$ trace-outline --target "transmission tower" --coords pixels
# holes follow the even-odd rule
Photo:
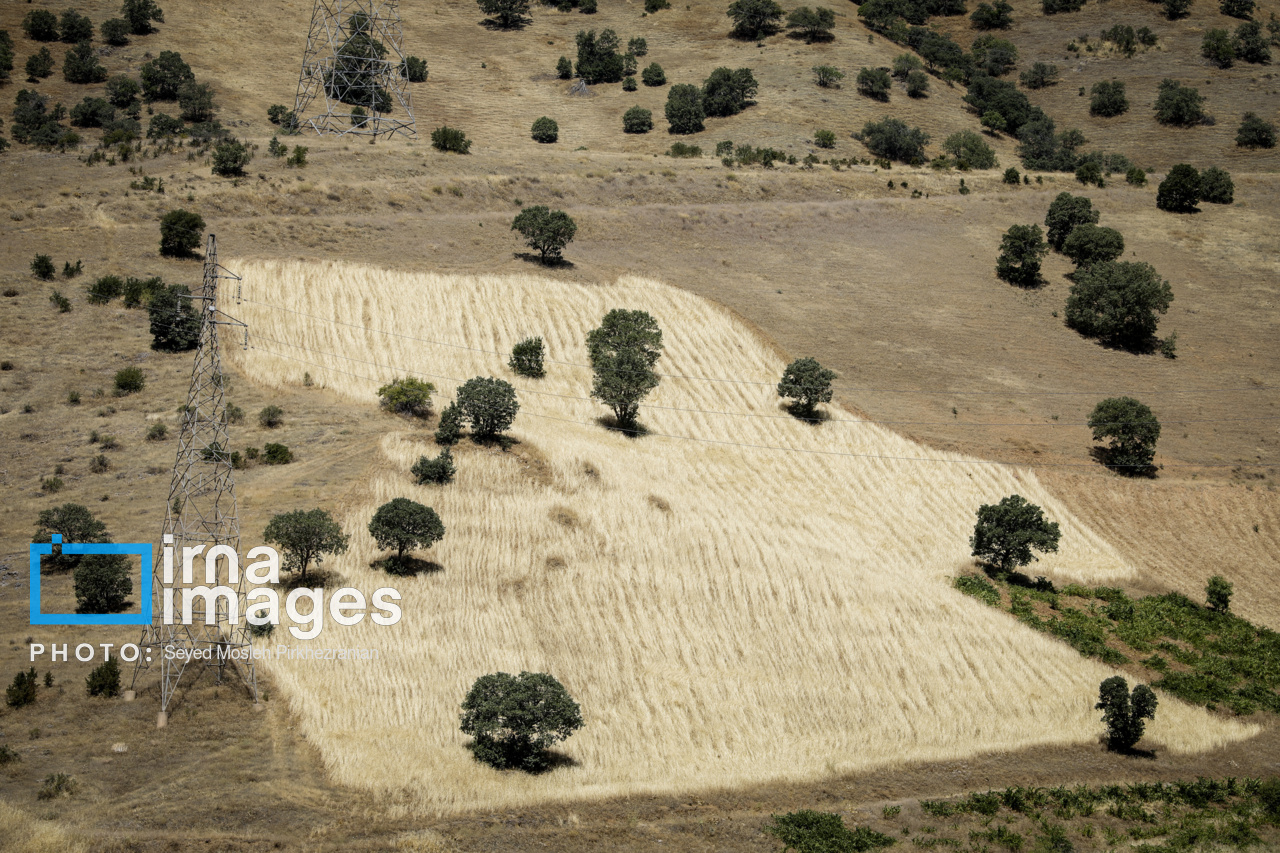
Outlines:
[[[417,136],[404,62],[398,0],[315,0],[305,53],[303,58],[294,109],[300,127],[309,127],[320,133],[391,136],[397,133]],[[389,116],[397,103],[403,115]]]
[[[240,540],[224,398],[225,380],[220,361],[218,326],[232,326],[244,329],[247,343],[247,326],[220,311],[216,304],[219,279],[241,280],[218,264],[215,235],[209,234],[200,293],[189,296],[201,316],[198,343],[186,405],[183,410],[162,535],[162,546],[153,566],[152,624],[144,629],[130,691],[125,696],[131,699],[140,673],[158,663],[160,673],[161,705],[157,726],[166,726],[170,703],[188,666],[215,667],[219,683],[227,667],[232,667],[257,703],[256,671],[249,653],[251,644],[245,613],[245,580],[242,572],[234,585],[229,582],[226,560],[218,560],[216,584],[207,584],[202,566],[186,584],[181,574],[183,547],[227,545],[238,554]],[[230,585],[237,595],[237,623],[229,624],[226,599],[216,597],[212,622],[207,625],[203,598],[193,598],[190,625],[181,624],[183,587]],[[173,565],[171,578],[165,579],[164,549],[172,546]],[[165,602],[171,596],[175,624],[165,624]]]

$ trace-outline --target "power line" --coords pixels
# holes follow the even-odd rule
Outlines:
[[[1128,421],[1091,423],[1087,422],[997,422],[937,421],[884,421],[869,419],[828,418],[822,423],[844,423],[858,425],[953,425],[984,427],[1034,427],[1107,426],[1130,425],[1143,422]],[[451,382],[460,385],[467,381],[459,378],[428,373],[394,365],[313,349],[255,333],[254,337],[263,339],[279,345],[293,347],[311,353],[391,370],[399,373]],[[639,407],[647,409],[771,420],[794,421],[791,415],[773,415],[749,412],[734,412],[640,403]],[[1161,425],[1179,425],[1205,423],[1280,421],[1280,416],[1251,418],[1172,420],[1161,421]],[[517,389],[522,393],[588,402],[595,402],[594,398],[545,391],[524,387]]]
[[[256,300],[242,296],[240,300],[275,310],[337,325],[425,344],[506,358],[509,353],[404,334],[320,316]],[[1154,392],[1149,389],[1131,392],[1105,391],[1035,392],[1043,396],[1105,396],[1159,393],[1168,394],[1235,393],[1249,391],[1280,390],[1280,386],[1254,386],[1245,388],[1215,388],[1163,390]],[[874,393],[926,394],[946,396],[1005,396],[1007,391],[958,391],[947,389],[856,388],[846,389],[851,392]],[[759,386],[777,386],[777,381],[760,381],[666,373],[655,370],[657,376],[673,379]],[[547,358],[548,363],[590,370],[593,365]]]
[[[789,447],[777,445],[768,445],[663,433],[643,429],[619,431],[640,435],[673,439],[712,445],[738,447],[750,449],[866,459],[953,464],[984,465],[1032,469],[1052,467],[1057,468],[1095,468],[1097,463],[1059,463],[1045,462],[1028,464],[979,459],[895,456],[880,454],[862,454],[849,452]],[[278,357],[373,382],[380,382],[378,378],[343,370],[306,359],[290,356],[251,344],[250,348]],[[1167,465],[1162,468],[1212,468],[1271,467],[1265,463],[1242,463]],[[597,426],[592,422],[553,416],[530,411],[522,408],[521,413],[537,418],[586,426]],[[1111,467],[1147,468],[1147,465],[1116,465]]]

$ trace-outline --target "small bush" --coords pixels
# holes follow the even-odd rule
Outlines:
[[[461,436],[462,414],[456,403],[450,402],[442,412],[440,420],[433,438],[437,444],[444,447],[448,447],[457,443]]]
[[[145,386],[145,377],[140,367],[130,366],[117,371],[114,378],[115,387],[118,394],[125,395],[141,391]]]
[[[107,473],[112,468],[109,459],[103,454],[99,454],[90,460],[89,467],[90,473],[99,474]]]
[[[53,494],[61,491],[65,484],[60,477],[54,476],[47,478],[42,478],[40,484],[42,492]]]
[[[818,86],[825,88],[839,88],[839,82],[844,78],[845,74],[833,66],[823,65],[815,66],[812,70],[815,76],[815,81]]]
[[[1005,170],[1002,178],[1003,183],[1016,186],[1020,183],[1021,177],[1018,171],[1015,167],[1010,167]]]
[[[921,164],[925,162],[924,147],[929,141],[929,136],[919,128],[911,128],[899,119],[887,118],[877,122],[869,122],[864,126],[861,136],[863,142],[874,156],[911,164]]]
[[[1234,195],[1234,184],[1228,172],[1218,167],[1210,167],[1200,172],[1200,200],[1216,204],[1232,204]]]
[[[687,144],[680,142],[674,142],[667,152],[668,156],[675,158],[694,158],[702,156],[702,150],[699,146]]]
[[[201,243],[206,223],[198,214],[179,209],[167,213],[162,219],[160,225],[161,238],[160,253],[165,256],[174,257],[189,257]]]
[[[468,154],[472,142],[467,139],[464,132],[455,128],[450,128],[445,125],[432,131],[431,136],[432,147],[443,152],[450,152],[462,154]]]
[[[428,66],[426,61],[416,56],[408,56],[405,59],[401,70],[407,80],[412,83],[418,83],[425,82],[428,78]]]
[[[224,177],[235,177],[244,175],[244,167],[252,160],[252,152],[247,145],[235,139],[227,139],[218,143],[214,149],[212,159],[212,170],[213,174]]]
[[[558,61],[556,67],[557,75],[559,79],[566,80],[571,79],[573,75],[573,69],[572,62],[565,56],[561,56]]]
[[[638,87],[637,82],[634,76],[628,76],[624,78],[622,87],[623,91],[630,92],[637,91]]]
[[[0,767],[20,761],[21,757],[19,753],[6,745],[0,745]]]
[[[542,378],[545,374],[544,363],[545,349],[543,339],[539,337],[531,337],[521,341],[514,346],[508,365],[517,374],[533,378]]]
[[[1035,62],[1032,67],[1019,76],[1020,82],[1026,89],[1037,90],[1056,85],[1059,79],[1058,66],[1041,62]]]
[[[47,47],[41,47],[41,49],[27,58],[24,68],[29,82],[36,82],[41,79],[45,79],[52,75],[55,65],[55,61],[52,54]]]
[[[50,302],[55,305],[60,313],[70,313],[72,306],[68,298],[55,289],[50,293]]]
[[[547,116],[543,116],[533,122],[531,130],[532,139],[537,142],[546,144],[551,143],[555,143],[558,139],[558,125],[555,120]]]
[[[301,168],[306,166],[309,148],[305,146],[295,145],[292,154],[286,159],[286,166],[292,168]]]
[[[56,773],[48,776],[44,779],[41,787],[37,794],[37,800],[50,800],[74,795],[78,789],[78,783],[74,777],[64,773]]]
[[[88,300],[91,304],[107,304],[113,299],[123,294],[124,290],[124,280],[114,275],[108,275],[98,279],[87,288]]]
[[[40,9],[31,11],[23,18],[22,26],[27,37],[35,41],[46,42],[57,41],[59,37],[57,17],[50,11]]]
[[[874,69],[863,67],[859,72],[856,79],[856,87],[859,94],[881,101],[888,101],[891,84],[890,72],[878,68]]]
[[[101,33],[104,41],[108,44],[114,46],[123,46],[129,44],[129,27],[127,22],[120,18],[113,18],[105,21],[101,27]]]
[[[645,0],[644,8],[646,13],[653,14],[657,12],[671,7],[669,0]]]
[[[775,837],[784,844],[784,850],[795,850],[801,853],[818,853],[822,851],[865,851],[893,845],[893,838],[865,827],[847,828],[838,814],[805,810],[782,815],[773,815],[770,824],[763,827],[766,833]]]
[[[1171,168],[1157,190],[1157,208],[1172,212],[1191,212],[1197,210],[1197,205],[1201,198],[1201,178],[1199,172],[1193,167],[1187,164],[1177,164]]]
[[[294,458],[293,454],[287,446],[277,443],[268,443],[264,445],[262,456],[263,463],[269,465],[282,465],[291,463]]]
[[[1138,167],[1133,167],[1126,171],[1126,182],[1134,186],[1145,186],[1147,181],[1146,176],[1146,172],[1142,169]]]
[[[1195,88],[1183,86],[1175,81],[1166,79],[1159,84],[1157,99],[1154,105],[1157,121],[1162,124],[1178,126],[1190,126],[1201,123],[1206,119],[1203,110],[1203,98]]]
[[[430,413],[431,395],[436,389],[432,383],[423,381],[413,377],[404,377],[379,388],[377,393],[381,406],[395,413],[423,417]]]
[[[31,263],[30,268],[32,272],[38,279],[47,281],[54,280],[56,269],[50,255],[37,254]]]
[[[991,606],[999,606],[1001,601],[997,588],[987,579],[975,575],[958,577],[953,582],[956,589],[966,594],[976,598]]]
[[[627,110],[623,117],[623,129],[625,133],[634,134],[646,133],[652,130],[653,126],[652,112],[637,105]]]
[[[435,484],[446,484],[452,481],[456,473],[456,469],[450,449],[446,446],[439,455],[433,459],[423,456],[411,467],[411,472],[419,485],[430,483]]]
[[[148,441],[161,441],[165,439],[167,435],[167,425],[161,422],[156,422],[151,424],[146,433],[145,439]]]
[[[836,138],[834,132],[827,130],[817,130],[814,135],[814,143],[817,148],[830,149],[834,148]]]
[[[270,429],[274,429],[282,425],[283,421],[283,409],[275,405],[268,405],[259,411],[258,422],[261,427]]]
[[[1255,149],[1261,148],[1270,149],[1276,147],[1276,130],[1275,125],[1262,119],[1259,115],[1253,112],[1246,112],[1236,135],[1236,145],[1239,147]]]
[[[1091,92],[1090,111],[1091,115],[1102,117],[1112,117],[1120,115],[1128,111],[1129,103],[1126,96],[1124,81],[1101,81],[1093,85]]]
[[[658,63],[654,62],[647,66],[641,73],[641,80],[645,86],[654,87],[665,85],[667,81],[664,70]]]
[[[954,158],[958,169],[962,170],[994,168],[997,164],[995,152],[980,135],[972,131],[965,130],[952,134],[943,142],[942,150]]]
[[[21,672],[16,675],[6,691],[6,702],[9,707],[18,708],[34,703],[37,697],[37,673],[33,666],[26,672]]]
[[[233,404],[226,404],[224,415],[227,423],[235,425],[241,424],[245,421],[245,416],[242,408]]]
[[[119,663],[116,658],[112,657],[92,670],[86,681],[86,691],[89,696],[119,697],[121,675]]]
[[[906,91],[908,96],[915,99],[926,97],[930,87],[930,83],[928,75],[924,72],[919,70],[913,70],[908,73],[906,80]]]
[[[92,84],[104,82],[109,74],[106,69],[99,61],[90,42],[82,40],[64,54],[63,73],[67,82],[75,84]]]

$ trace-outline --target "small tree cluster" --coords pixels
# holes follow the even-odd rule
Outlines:
[[[1012,24],[1012,5],[1005,0],[997,0],[993,5],[982,1],[970,16],[971,23],[974,28],[980,30],[999,30],[1008,29]]]
[[[856,78],[856,88],[859,94],[880,101],[888,102],[891,85],[890,73],[883,69],[862,67]]]
[[[380,387],[377,392],[382,407],[396,413],[420,417],[424,417],[430,413],[431,394],[436,390],[434,384],[413,377],[407,376]]]
[[[443,152],[450,152],[462,154],[468,154],[472,142],[467,139],[464,132],[458,129],[443,126],[431,131],[431,141],[433,147]]]
[[[792,33],[801,37],[808,43],[812,43],[816,41],[829,41],[832,37],[831,31],[835,23],[835,14],[833,10],[825,7],[811,8],[806,6],[802,6],[789,13],[786,23],[788,28]]]
[[[9,707],[20,708],[35,702],[38,694],[37,687],[37,674],[35,668],[31,667],[27,672],[19,672],[6,690],[6,702]]]
[[[620,82],[626,74],[627,62],[619,51],[620,43],[616,32],[611,29],[604,29],[598,37],[594,30],[578,32],[576,37],[577,49],[576,75],[589,84]]]
[[[252,152],[248,145],[233,138],[223,140],[215,146],[212,157],[212,173],[224,177],[232,177],[243,176],[245,166],[252,160]]]
[[[1162,124],[1186,127],[1202,123],[1205,119],[1203,108],[1203,98],[1195,88],[1184,86],[1170,79],[1165,79],[1159,84],[1157,97],[1154,106],[1157,121]]]
[[[1019,76],[1020,83],[1027,89],[1036,90],[1055,85],[1059,82],[1059,68],[1055,65],[1042,62],[1035,62],[1032,67]]]
[[[199,246],[203,238],[205,222],[198,214],[179,209],[165,214],[160,223],[161,240],[160,245],[160,253],[165,256],[182,258],[189,257]]]
[[[119,696],[121,685],[121,672],[118,659],[114,657],[109,657],[106,661],[93,669],[86,679],[86,692],[89,697],[100,696],[108,698]]]
[[[1128,111],[1129,103],[1126,96],[1124,81],[1102,81],[1095,83],[1091,89],[1090,114],[1101,117],[1115,117]]]
[[[152,348],[158,351],[171,352],[183,352],[193,350],[198,344],[201,319],[192,304],[189,289],[184,285],[163,285],[152,293],[147,305],[150,332],[153,338]]]
[[[703,131],[706,114],[703,107],[701,93],[697,86],[690,84],[677,84],[670,88],[664,111],[669,125],[669,132],[677,134],[691,134]]]
[[[924,147],[929,141],[929,136],[919,128],[912,128],[897,118],[886,118],[878,122],[869,122],[865,124],[861,134],[861,140],[874,156],[915,165],[925,162]]]
[[[951,135],[942,143],[942,149],[954,159],[957,168],[963,170],[996,168],[998,162],[994,151],[979,134],[965,129]]]
[[[194,74],[189,66],[181,57],[179,53],[172,51],[161,51],[157,57],[143,64],[140,70],[141,85],[147,101],[176,101],[182,85],[188,82],[194,82]]]
[[[758,91],[758,84],[749,68],[740,68],[733,70],[726,67],[715,68],[704,82],[701,94],[702,107],[707,116],[724,117],[735,115],[753,103],[752,99]]]
[[[1236,135],[1236,145],[1243,148],[1258,149],[1270,149],[1276,147],[1276,126],[1253,112],[1246,112]]]
[[[482,440],[497,438],[511,426],[520,408],[514,387],[504,380],[491,377],[476,377],[469,380],[459,388],[455,403],[461,419],[469,422],[473,437]]]
[[[1158,324],[1158,314],[1166,313],[1173,298],[1172,290],[1151,265],[1143,262],[1107,261],[1093,264],[1077,272],[1066,303],[1065,316],[1067,325],[1085,335],[1098,338],[1113,345],[1136,350],[1146,349],[1153,340]]]
[[[435,458],[429,458],[424,455],[411,467],[411,473],[419,485],[430,483],[435,484],[446,484],[452,481],[456,473],[456,468],[450,449],[446,447]]]
[[[91,43],[87,41],[80,41],[64,55],[63,74],[67,82],[77,84],[92,84],[104,82],[109,74],[106,69],[99,61]]]

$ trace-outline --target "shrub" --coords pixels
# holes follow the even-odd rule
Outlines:
[[[1214,28],[1207,31],[1203,38],[1201,48],[1201,55],[1219,68],[1227,68],[1232,66],[1236,55],[1235,45],[1229,32],[1225,29]]]
[[[119,74],[110,78],[106,84],[106,95],[108,102],[117,108],[124,110],[130,110],[136,106],[138,97],[141,93],[141,87],[136,81],[124,74]]]
[[[258,417],[258,422],[261,427],[271,429],[277,428],[283,424],[283,409],[276,405],[269,405],[260,410]]]
[[[165,214],[160,223],[161,238],[160,243],[160,253],[165,256],[174,257],[189,257],[200,244],[203,237],[206,222],[197,214],[180,209]]]
[[[499,436],[512,425],[519,408],[514,387],[503,379],[476,377],[469,380],[459,388],[455,402],[459,415],[469,421],[473,437],[480,439],[491,439]]]
[[[292,451],[285,445],[278,443],[266,443],[263,448],[262,457],[263,463],[269,465],[282,465],[291,463],[294,458]]]
[[[456,469],[451,452],[446,446],[439,455],[432,459],[422,455],[412,467],[411,472],[419,485],[430,483],[437,484],[446,484],[452,481],[456,473]]]
[[[401,67],[401,72],[406,79],[412,83],[418,83],[425,82],[428,78],[429,73],[427,61],[413,55],[405,57]]]
[[[998,165],[995,153],[979,134],[966,130],[951,134],[942,145],[943,150],[954,158],[957,166],[961,170],[994,168]]]
[[[646,55],[648,51],[646,38],[640,37],[634,37],[629,40],[627,47],[627,52],[637,57],[642,57]]]
[[[1010,283],[1025,286],[1033,286],[1039,283],[1041,262],[1048,250],[1040,226],[1033,225],[1013,225],[1002,237],[1001,252],[997,260],[996,273],[999,278]],[[1017,183],[1016,174],[1013,183]]]
[[[865,827],[847,828],[839,814],[805,810],[782,815],[773,815],[770,824],[764,827],[764,832],[773,836],[784,844],[784,850],[794,850],[798,853],[816,853],[852,851],[866,851],[881,847],[887,847],[895,843],[893,838]]]
[[[179,87],[178,100],[181,110],[180,116],[184,121],[199,123],[211,121],[214,117],[217,108],[213,98],[213,93],[210,85],[197,83],[193,79],[185,82]]]
[[[573,67],[571,61],[565,56],[561,56],[556,65],[556,69],[559,79],[567,80],[572,78],[573,74]]]
[[[977,512],[977,522],[970,540],[972,554],[1002,573],[1022,567],[1037,559],[1035,551],[1050,553],[1057,551],[1060,535],[1058,523],[1047,521],[1040,507],[1027,501],[1019,495],[1015,494],[1002,499],[997,505],[981,505]]]
[[[813,66],[813,71],[817,85],[824,88],[839,88],[839,81],[843,79],[845,75],[835,67],[827,65]]]
[[[821,366],[819,362],[812,358],[801,358],[793,361],[787,366],[777,387],[777,393],[784,399],[794,401],[789,404],[789,411],[797,417],[806,420],[815,420],[816,406],[820,403],[828,403],[832,398],[832,381],[837,377],[835,372]]]
[[[1233,204],[1234,184],[1228,172],[1218,167],[1210,167],[1200,173],[1200,188],[1199,197],[1201,201],[1217,204]]]
[[[30,82],[35,82],[49,77],[53,72],[55,62],[52,54],[47,47],[42,46],[39,51],[29,57],[25,64],[25,71]]]
[[[783,9],[773,0],[735,0],[728,8],[726,15],[734,22],[731,34],[738,38],[746,40],[756,40],[776,32],[778,28],[778,21],[783,17]]]
[[[665,107],[665,115],[669,123],[669,132],[679,134],[689,134],[703,131],[705,114],[700,90],[691,84],[678,84],[671,87]]]
[[[1125,83],[1121,81],[1101,81],[1094,84],[1091,90],[1090,113],[1095,116],[1106,117],[1112,117],[1120,115],[1128,111],[1129,105],[1125,91]]]
[[[975,29],[987,31],[1008,29],[1012,23],[1012,16],[1013,6],[1004,0],[996,0],[995,4],[981,3],[970,16],[971,24]]]
[[[1020,182],[1021,177],[1016,167],[1010,167],[1005,170],[1002,179],[1003,183],[1017,186]]]
[[[1201,180],[1199,172],[1188,164],[1179,164],[1172,167],[1158,187],[1156,203],[1159,209],[1174,212],[1194,212],[1201,197]]]
[[[787,28],[793,32],[803,37],[807,43],[829,40],[835,23],[835,15],[833,10],[823,7],[813,8],[802,6],[792,11],[787,17]]]
[[[81,127],[100,127],[111,124],[115,118],[115,109],[106,99],[86,97],[78,104],[72,108],[70,115],[73,125]]]
[[[669,0],[645,0],[644,7],[646,13],[653,14],[657,12],[671,7]]]
[[[59,492],[65,487],[65,482],[57,476],[46,478],[42,478],[40,485],[43,492],[53,494]]]
[[[129,25],[131,32],[136,35],[145,35],[153,32],[152,21],[163,23],[164,19],[163,12],[154,0],[124,0],[122,11],[122,16]]]
[[[1158,702],[1157,697],[1146,685],[1138,684],[1130,694],[1125,677],[1116,675],[1104,680],[1100,686],[1100,698],[1095,708],[1103,711],[1103,721],[1108,729],[1108,748],[1117,751],[1128,751],[1142,738],[1145,725],[1144,720],[1154,718]]]
[[[380,398],[380,406],[398,414],[404,414],[420,417],[429,415],[431,403],[431,394],[436,390],[434,384],[408,376],[401,379],[397,379],[379,388],[376,395]],[[280,408],[272,406],[276,410],[272,414],[276,420],[275,424],[262,423],[265,426],[275,426],[282,415]],[[260,422],[268,410],[264,409],[260,416]]]
[[[1095,263],[1113,261],[1122,256],[1125,244],[1122,235],[1114,229],[1087,223],[1074,228],[1063,243],[1062,253],[1075,263],[1076,267],[1088,267]]]
[[[78,783],[74,777],[64,773],[49,774],[44,780],[41,787],[37,794],[37,800],[50,800],[74,795],[78,788]]]
[[[564,248],[571,242],[576,232],[576,224],[568,214],[560,210],[552,210],[543,205],[524,208],[513,220],[512,229],[517,231],[523,236],[530,247],[540,252],[542,264],[560,260]]]
[[[429,507],[405,498],[396,498],[378,508],[367,527],[378,548],[384,550],[394,548],[397,552],[395,559],[396,565],[403,565],[405,552],[409,550],[426,549],[444,537],[445,531],[444,525],[435,511]]]
[[[620,82],[625,75],[625,60],[619,52],[619,39],[612,29],[604,29],[598,37],[594,31],[579,31],[576,37],[577,50],[576,75],[589,84]]]
[[[882,69],[874,69],[863,67],[859,72],[856,79],[856,87],[859,94],[881,101],[888,101],[891,84],[890,73]]]
[[[1153,267],[1143,262],[1108,261],[1094,264],[1077,272],[1066,303],[1065,316],[1067,325],[1084,335],[1099,338],[1114,345],[1132,349],[1144,348],[1153,339],[1158,326],[1158,314],[1165,314],[1174,296],[1168,282],[1161,279]]]
[[[704,83],[701,94],[702,106],[707,116],[725,117],[735,115],[753,103],[752,99],[758,90],[758,84],[749,68],[742,68],[732,70],[726,67],[719,67],[714,70]]]
[[[213,174],[225,177],[243,176],[244,168],[252,158],[252,153],[248,146],[234,139],[227,139],[218,143],[214,149],[212,159],[212,170]]]
[[[106,614],[118,612],[124,608],[133,590],[130,561],[122,555],[85,555],[74,571],[74,585],[78,614]]]
[[[474,738],[470,748],[477,759],[498,769],[518,768],[531,772],[545,770],[549,763],[547,749],[566,738],[583,725],[580,708],[560,682],[549,674],[522,672],[517,676],[499,672],[478,678],[461,704],[461,731]]]
[[[627,110],[623,117],[623,129],[626,134],[646,133],[653,129],[652,112],[637,105]]]
[[[1042,0],[1042,10],[1046,15],[1050,15],[1065,12],[1073,12],[1078,11],[1083,7],[1085,0]]]
[[[833,131],[820,129],[814,132],[814,143],[817,148],[830,149],[834,148],[836,138]]]
[[[37,254],[31,263],[30,268],[32,272],[38,279],[47,281],[53,280],[56,270],[54,263],[49,255]]]
[[[644,69],[641,73],[641,79],[644,85],[651,87],[661,86],[666,84],[667,80],[663,69],[657,62],[653,62]]]
[[[35,702],[37,697],[37,673],[33,666],[26,672],[19,672],[14,678],[11,684],[6,690],[6,702],[9,707],[20,708]]]
[[[509,29],[523,26],[530,21],[528,0],[477,0],[480,10],[500,28]]]
[[[1054,200],[1049,207],[1045,220],[1047,242],[1056,250],[1061,251],[1065,241],[1073,229],[1082,224],[1096,224],[1099,219],[1099,212],[1093,209],[1090,199],[1082,196],[1075,196],[1063,191]]]
[[[73,9],[66,9],[62,14],[59,24],[59,37],[61,41],[70,44],[92,41],[94,34],[94,27],[91,20]]]
[[[1246,112],[1236,135],[1236,143],[1237,147],[1256,149],[1261,148],[1268,149],[1276,147],[1276,130],[1275,125],[1262,119],[1259,115],[1253,112]]]
[[[886,118],[878,122],[869,122],[863,127],[862,140],[872,154],[879,157],[915,165],[925,162],[924,148],[930,137],[919,128],[909,128],[903,121],[893,118]]]
[[[1245,19],[1249,19],[1255,8],[1255,4],[1254,0],[1220,0],[1220,11],[1225,15]]]
[[[1262,31],[1262,24],[1251,21],[1238,26],[1235,32],[1234,45],[1237,56],[1247,62],[1258,64],[1266,64],[1270,62],[1271,56],[1267,38]]]
[[[1189,126],[1202,123],[1205,118],[1203,111],[1203,99],[1196,88],[1185,87],[1173,80],[1165,79],[1159,85],[1157,98],[1154,105],[1157,121],[1162,124],[1180,126]]]
[[[1001,600],[999,592],[995,586],[985,578],[974,575],[956,577],[953,584],[959,591],[979,599],[990,606],[999,606]]]
[[[41,9],[29,11],[23,19],[22,26],[27,37],[35,41],[44,42],[57,41],[59,37],[57,17],[50,11]]]
[[[624,78],[622,87],[623,91],[630,92],[637,91],[638,87],[637,82],[634,76],[628,76]]]
[[[145,387],[145,377],[140,367],[130,366],[117,371],[114,378],[115,389],[122,394],[127,394],[139,392]]]
[[[1192,0],[1162,0],[1161,4],[1166,16],[1170,20],[1176,20],[1187,16]]]
[[[1004,120],[1004,127],[997,130],[1017,134],[1024,124],[1046,118],[1043,112],[1031,105],[1025,94],[1017,89],[1016,84],[998,79],[980,71],[970,78],[964,99],[981,117],[993,112]]]
[[[146,433],[145,438],[148,441],[161,441],[165,439],[167,435],[167,425],[161,422],[156,422],[151,424]]]
[[[433,438],[438,445],[447,447],[457,443],[461,436],[461,427],[462,415],[456,403],[450,402],[442,412],[439,424]]]
[[[1041,62],[1035,62],[1032,67],[1020,75],[1019,80],[1025,88],[1035,90],[1054,85],[1058,82],[1059,73],[1058,66]]]
[[[98,60],[90,41],[81,41],[68,51],[64,57],[63,70],[64,77],[67,82],[77,84],[91,84],[103,82],[107,79],[107,71]]]
[[[89,696],[117,697],[120,693],[121,679],[120,665],[117,658],[110,657],[105,662],[92,670],[86,681],[86,691]]]
[[[20,754],[6,745],[0,745],[0,767],[22,760]]]
[[[508,366],[519,375],[535,378],[540,378],[545,375],[544,364],[545,347],[542,337],[530,337],[514,345]]]
[[[924,71],[914,70],[908,73],[906,80],[906,91],[909,97],[914,98],[926,97],[930,87],[929,77]]]
[[[1144,186],[1146,183],[1146,172],[1142,169],[1138,167],[1131,167],[1126,173],[1126,182],[1134,186]]]
[[[974,40],[971,51],[972,63],[975,69],[986,73],[993,77],[1004,76],[1016,66],[1018,59],[1017,47],[1010,41],[989,33],[979,36]]]
[[[146,99],[150,101],[172,101],[177,100],[180,88],[184,83],[195,80],[194,75],[189,65],[183,61],[179,53],[172,51],[162,51],[159,56],[143,64],[140,70],[141,85]]]
[[[147,306],[150,332],[153,337],[152,348],[159,351],[182,352],[194,349],[198,343],[201,320],[189,297],[189,290],[183,285],[162,286],[151,295]],[[126,286],[126,306],[129,300]]]
[[[902,53],[895,57],[892,64],[892,76],[901,79],[905,79],[911,71],[922,69],[922,64],[917,56],[912,53]]]
[[[667,154],[674,158],[694,158],[702,156],[702,150],[699,146],[687,144],[680,142],[675,142],[669,148]]]
[[[292,154],[286,159],[286,166],[292,168],[301,168],[306,166],[309,148],[305,146],[295,145]]]
[[[605,314],[601,326],[588,333],[587,345],[594,376],[591,396],[613,409],[618,428],[625,430],[634,430],[640,401],[658,385],[659,379],[653,367],[661,356],[663,347],[661,330],[652,316],[643,310],[614,309]]]
[[[467,139],[463,131],[443,126],[432,131],[431,136],[432,146],[443,152],[452,152],[462,154],[468,154],[472,142]]]
[[[1220,575],[1214,575],[1208,581],[1206,587],[1206,598],[1208,607],[1216,612],[1223,613],[1229,612],[1230,599],[1233,593],[1233,585]]]
[[[58,308],[59,313],[69,313],[72,307],[70,301],[62,294],[56,290],[52,290],[50,296],[50,302]]]
[[[277,136],[273,136],[269,142],[268,147],[268,155],[274,158],[281,158],[286,156],[288,152],[288,146],[284,144],[280,143]]]
[[[147,139],[157,140],[180,135],[184,130],[184,125],[181,120],[163,113],[155,113],[148,124]]]
[[[545,116],[543,116],[533,122],[531,130],[531,135],[533,140],[540,143],[555,143],[558,139],[558,125],[555,120]]]
[[[123,18],[113,18],[105,21],[101,27],[101,33],[104,41],[108,44],[114,46],[123,46],[129,44],[129,25]]]

